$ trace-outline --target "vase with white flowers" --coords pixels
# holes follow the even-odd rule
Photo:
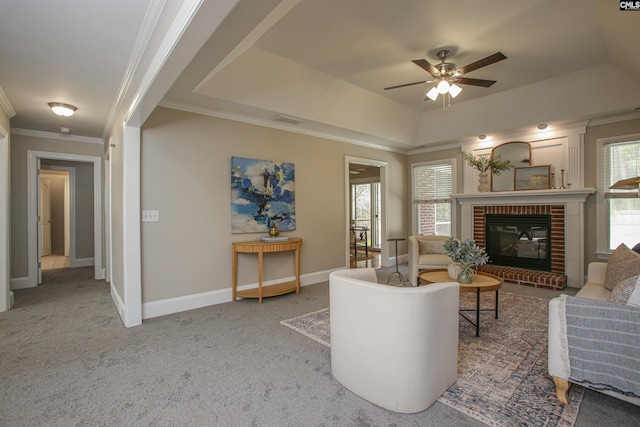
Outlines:
[[[500,155],[483,156],[475,157],[472,153],[464,152],[463,150],[463,157],[467,164],[480,171],[478,191],[483,192],[488,192],[490,188],[488,182],[488,170],[491,169],[494,175],[498,175],[503,171],[511,169],[512,166],[508,160],[502,160]]]
[[[468,240],[460,241],[454,238],[450,238],[443,243],[443,253],[452,259],[455,265],[448,269],[450,277],[457,272],[457,277],[452,277],[452,279],[456,279],[461,283],[471,283],[474,274],[475,274],[477,266],[486,264],[489,258],[484,248],[477,246],[474,240]]]

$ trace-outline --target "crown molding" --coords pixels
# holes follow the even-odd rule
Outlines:
[[[0,106],[5,112],[8,116],[9,118],[13,118],[17,113],[4,92],[0,86]]]
[[[407,150],[398,149],[380,145],[365,141],[352,138],[340,137],[329,133],[301,128],[270,120],[266,120],[204,108],[166,101],[161,101],[158,105],[162,107],[213,117],[235,121],[270,128],[292,132],[355,145],[371,148],[384,151],[402,154],[407,154]]]
[[[613,123],[637,119],[640,119],[640,111],[635,111],[633,112],[627,113],[613,116],[593,119],[589,121],[588,126],[594,126]]]
[[[10,129],[11,134],[35,137],[68,141],[87,143],[98,144],[104,144],[104,141],[100,138],[82,136],[74,135],[69,135],[58,133],[40,131],[27,129],[15,128]]]
[[[420,146],[407,152],[407,155],[413,155],[431,152],[441,151],[443,150],[459,148],[461,146],[459,142],[455,142],[453,143],[449,143],[445,144],[435,145]]]
[[[140,29],[134,46],[130,55],[128,63],[115,99],[111,107],[103,132],[103,137],[106,138],[109,134],[115,121],[118,112],[124,103],[126,96],[129,91],[136,73],[144,55],[149,42],[163,10],[166,0],[150,2],[142,25]]]

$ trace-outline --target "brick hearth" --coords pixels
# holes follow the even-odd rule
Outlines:
[[[492,274],[502,278],[504,283],[508,283],[539,288],[558,290],[563,290],[566,286],[567,280],[567,276],[562,274],[524,269],[520,268],[492,265],[491,264],[479,266],[477,270]]]

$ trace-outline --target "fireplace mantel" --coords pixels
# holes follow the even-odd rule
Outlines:
[[[565,214],[564,222],[565,226],[565,273],[567,277],[567,286],[581,288],[584,282],[584,204],[588,196],[596,192],[594,188],[583,188],[579,189],[531,190],[496,192],[453,194],[452,198],[460,205],[461,219],[460,238],[465,239],[473,239],[473,206],[507,206],[560,205],[564,206]]]
[[[451,196],[461,205],[467,204],[498,205],[514,204],[519,205],[537,205],[541,204],[573,202],[584,203],[587,197],[597,191],[593,188],[584,188],[580,189],[530,190],[495,192],[476,193],[454,194]]]

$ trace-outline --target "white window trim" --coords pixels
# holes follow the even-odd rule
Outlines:
[[[597,138],[596,143],[597,150],[596,157],[597,185],[596,192],[596,254],[598,259],[607,261],[612,252],[608,249],[609,236],[609,216],[604,195],[607,189],[604,184],[603,157],[604,149],[605,145],[612,143],[620,143],[640,140],[640,133],[632,134],[602,138]]]
[[[412,163],[409,172],[410,187],[409,208],[411,213],[412,235],[417,235],[418,231],[418,221],[416,209],[416,205],[413,198],[414,192],[414,168],[419,167],[436,165],[446,163],[451,165],[452,177],[451,176],[452,195],[456,192],[457,184],[456,158],[448,158],[444,159],[424,162]],[[457,204],[456,200],[451,197],[451,225],[452,235],[454,236],[458,235],[458,229],[457,214],[456,210]]]

